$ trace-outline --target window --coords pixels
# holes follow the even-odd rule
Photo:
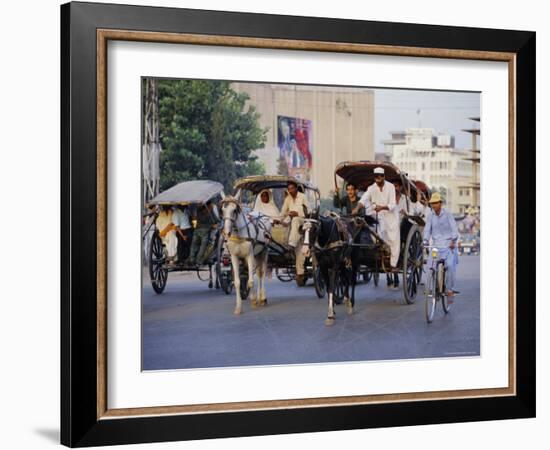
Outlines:
[[[425,162],[422,162],[422,171],[425,171]]]

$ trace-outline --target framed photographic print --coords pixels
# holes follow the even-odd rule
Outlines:
[[[62,117],[61,442],[70,447],[535,417],[535,235],[534,231],[535,141],[535,33],[530,32],[70,2],[61,7]]]

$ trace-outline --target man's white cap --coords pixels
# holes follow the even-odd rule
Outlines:
[[[385,173],[383,168],[381,167],[376,167],[374,170],[374,174],[380,174],[384,175],[384,173]]]

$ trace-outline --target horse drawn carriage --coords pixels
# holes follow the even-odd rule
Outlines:
[[[287,192],[289,182],[295,183],[299,191],[305,195],[307,204],[306,217],[315,217],[319,214],[320,200],[320,194],[318,188],[309,183],[290,176],[280,175],[258,176],[241,177],[234,184],[235,193],[232,200],[239,206],[238,210],[250,213],[260,210],[261,193],[269,191],[269,201],[273,206],[274,214],[281,211]],[[301,256],[299,247],[295,250],[288,246],[288,240],[290,228],[289,223],[283,223],[281,216],[275,217],[271,215],[269,218],[271,222],[269,237],[264,244],[267,248],[267,262],[269,269],[274,271],[277,278],[283,282],[298,281],[296,275],[296,258]],[[220,242],[218,249],[218,264],[217,269],[222,287],[227,294],[231,293],[232,287],[231,275],[233,272],[231,266],[231,259],[226,245]],[[305,258],[303,284],[307,279],[312,278],[314,269],[310,258]],[[244,298],[249,293],[242,287],[246,283],[241,283],[241,294]],[[240,279],[246,278],[241,274]]]
[[[214,287],[213,268],[215,267],[217,254],[216,250],[220,234],[218,205],[225,195],[222,184],[208,180],[197,180],[180,183],[164,191],[149,201],[146,205],[149,211],[146,216],[143,238],[147,250],[146,255],[152,287],[157,294],[162,293],[167,285],[168,272],[195,272],[201,281],[208,281],[208,288]],[[172,262],[169,257],[166,243],[161,236],[163,230],[158,228],[158,219],[161,214],[172,214],[176,211],[186,214],[190,226],[185,230],[185,234],[172,225],[173,239],[177,239],[177,254]],[[202,233],[199,253],[202,253],[198,261],[189,261],[194,234],[198,234]],[[219,281],[216,276],[215,285],[219,289]],[[194,241],[198,241],[197,235]]]
[[[397,265],[398,271],[402,276],[403,296],[404,302],[408,304],[414,303],[423,270],[424,259],[422,245],[422,228],[425,223],[416,208],[418,199],[427,195],[427,186],[421,182],[414,182],[396,166],[388,162],[368,161],[357,161],[353,162],[342,162],[335,168],[334,175],[335,185],[338,193],[338,177],[342,179],[345,184],[350,183],[354,185],[361,191],[366,191],[368,187],[374,183],[374,168],[379,167],[384,169],[385,179],[390,182],[400,181],[406,204],[406,208],[400,219],[399,227],[400,233],[400,251]],[[372,217],[362,224],[363,231],[362,238],[358,235],[351,245],[356,258],[360,263],[359,271],[372,274],[376,281],[380,273],[392,273],[390,262],[390,249],[379,232],[377,219]]]

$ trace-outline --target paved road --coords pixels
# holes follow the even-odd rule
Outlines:
[[[423,296],[418,296],[415,305],[401,305],[402,291],[387,290],[383,276],[379,287],[361,284],[356,291],[356,313],[348,316],[344,305],[336,305],[337,320],[332,328],[324,325],[327,309],[326,299],[317,299],[312,285],[298,289],[294,283],[283,283],[275,279],[269,280],[267,286],[268,306],[252,310],[248,301],[241,316],[233,316],[234,295],[227,296],[220,290],[210,289],[193,274],[170,273],[165,292],[161,295],[155,294],[144,274],[143,305],[143,370],[149,370],[302,363],[400,359],[480,355],[479,256],[463,256],[459,262],[456,288],[462,292],[456,299],[450,314],[444,315],[441,309],[437,310],[433,323],[428,325],[425,320]]]

